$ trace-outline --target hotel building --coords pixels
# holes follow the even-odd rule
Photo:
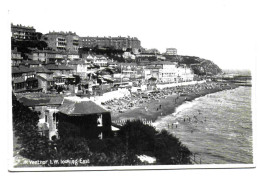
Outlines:
[[[49,47],[56,51],[60,51],[75,52],[75,51],[78,52],[78,49],[82,46],[81,39],[76,33],[68,32],[50,32],[44,35],[43,35],[42,39],[47,43]]]
[[[41,38],[42,34],[43,33],[36,32],[35,28],[30,26],[22,26],[21,24],[17,25],[15,25],[11,24],[11,28],[12,38],[18,40],[39,40]]]
[[[116,49],[124,49],[131,48],[134,50],[138,49],[137,50],[141,48],[141,43],[139,39],[135,37],[122,37],[120,36],[116,37],[112,37],[108,36],[110,37],[82,37],[82,43],[83,47],[89,47],[89,48],[97,46],[102,47],[113,47]]]

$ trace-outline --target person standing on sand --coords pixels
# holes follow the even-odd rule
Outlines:
[[[201,114],[201,112],[202,111],[198,110],[198,114]]]

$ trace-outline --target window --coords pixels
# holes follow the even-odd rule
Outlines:
[[[103,126],[102,115],[103,114],[99,115],[98,119],[97,120],[97,126],[102,127]]]
[[[102,131],[98,136],[99,139],[103,139],[103,136]]]
[[[57,121],[56,120],[56,113],[54,111],[53,116],[53,122]]]
[[[45,115],[45,122],[47,122],[47,115]]]

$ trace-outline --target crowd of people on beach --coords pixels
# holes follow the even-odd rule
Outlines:
[[[171,91],[171,93],[155,91],[150,91],[152,92],[141,92],[131,93],[131,95],[120,98],[107,101],[102,103],[105,108],[109,110],[111,110],[112,113],[122,113],[126,111],[127,110],[132,109],[143,106],[146,103],[150,103],[151,101],[155,101],[160,102],[160,99],[165,98],[169,95],[173,93]],[[148,111],[147,107],[144,107],[145,111]]]
[[[211,82],[207,83],[182,86],[170,87],[159,90],[154,90],[139,92],[131,92],[131,94],[124,97],[107,101],[102,103],[105,108],[111,111],[112,114],[118,114],[126,112],[126,111],[140,107],[144,109],[145,112],[149,112],[149,111],[148,107],[150,103],[156,101],[159,105],[156,109],[157,111],[161,110],[163,106],[160,102],[161,100],[166,98],[169,96],[176,95],[173,99],[173,103],[177,103],[181,97],[186,101],[190,101],[190,95],[193,95],[193,97],[197,97],[205,95],[208,91],[210,94],[210,90],[221,90],[230,88],[231,87],[227,84],[220,83],[214,82]]]

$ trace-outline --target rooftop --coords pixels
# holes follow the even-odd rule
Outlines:
[[[53,73],[53,72],[47,69],[43,66],[41,67],[36,67],[30,68],[33,70],[37,73],[49,73],[49,74]]]
[[[19,101],[25,106],[31,107],[34,106],[40,106],[57,105],[61,105],[63,100],[63,97],[60,97],[56,96],[58,97],[53,97],[37,98],[31,98],[23,97],[19,98]]]
[[[43,50],[33,49],[31,53],[42,53],[55,54],[67,54],[65,52],[61,51],[45,50]]]
[[[67,32],[61,31],[59,32],[54,31],[50,32],[44,35],[74,35],[79,36],[74,32],[70,32],[72,31]]]
[[[63,104],[58,108],[60,112],[70,116],[81,115],[97,114],[102,113],[109,112],[103,108],[92,101],[73,101],[65,98]]]
[[[38,75],[37,74],[36,78],[39,79],[46,81],[53,81],[53,79],[51,78],[45,77]]]
[[[20,24],[16,24],[18,25],[11,24],[11,27],[14,28],[16,27],[17,28],[32,29],[35,30],[34,27],[30,26],[24,26]]]
[[[35,71],[31,68],[29,68],[24,66],[20,66],[18,67],[12,67],[12,74],[24,73],[33,72]]]
[[[48,64],[44,66],[49,70],[72,70],[74,69],[65,65],[60,65],[52,64]]]
[[[28,65],[26,64],[31,65],[38,65],[42,63],[40,61],[30,60],[23,60],[21,64]]]
[[[78,65],[79,64],[86,65],[88,64],[83,61],[79,60],[74,60],[72,61],[71,61],[67,64],[72,65]]]

